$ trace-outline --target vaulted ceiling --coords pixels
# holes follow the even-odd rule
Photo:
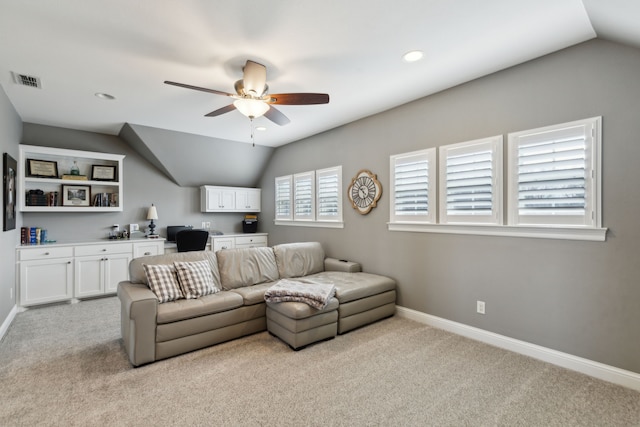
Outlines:
[[[231,102],[228,97],[163,84],[170,80],[232,93],[234,82],[242,77],[242,66],[248,58],[266,65],[270,93],[321,92],[330,94],[330,104],[305,106],[277,106],[292,122],[282,127],[261,116],[253,124],[266,129],[255,133],[255,144],[273,148],[324,131],[598,36],[640,47],[640,2],[633,0],[348,0],[307,1],[303,0],[188,0],[184,1],[152,0],[59,0],[47,2],[36,0],[0,0],[0,84],[24,122],[119,135],[125,123],[214,138],[216,141],[250,143],[250,121],[236,110],[214,118],[204,115]],[[40,89],[15,83],[14,74],[39,78]],[[413,63],[404,62],[401,55],[412,50],[422,50],[424,59]],[[94,94],[107,93],[116,99],[104,100]]]

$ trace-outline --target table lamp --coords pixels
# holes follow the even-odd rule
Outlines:
[[[147,215],[147,219],[150,220],[149,228],[149,232],[148,236],[151,237],[157,237],[157,235],[155,232],[155,228],[156,226],[153,221],[158,219],[158,216],[156,207],[152,204],[152,205],[148,210]]]

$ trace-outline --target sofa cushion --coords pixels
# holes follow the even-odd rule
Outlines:
[[[266,282],[266,283],[232,289],[231,291],[236,293],[242,296],[245,306],[257,304],[261,303],[265,303],[264,296],[266,291],[272,286],[273,286],[273,282]]]
[[[324,261],[325,255],[322,246],[319,242],[301,242],[299,243],[292,243],[277,245],[273,247],[275,257],[280,278],[285,278],[300,277],[324,271]]]
[[[174,264],[179,282],[185,298],[188,299],[194,299],[206,295],[218,292],[219,290],[213,281],[213,277],[208,261],[193,261],[192,262],[176,261]]]
[[[211,251],[191,251],[193,252],[170,253],[165,254],[135,258],[129,264],[130,281],[133,283],[142,283],[148,285],[148,283],[145,272],[142,266],[144,264],[152,265],[159,264],[172,264],[176,261],[183,261],[188,262],[205,260],[209,263],[213,277],[214,282],[217,288],[221,289],[220,282],[220,276],[218,270],[218,266],[215,253]]]
[[[220,274],[221,283],[224,290],[228,290],[278,280],[278,272],[273,251],[271,247],[256,247],[252,248],[231,249],[223,250],[217,252],[218,267]]]
[[[296,279],[302,282],[313,283],[331,283],[335,286],[336,290],[335,296],[341,304],[389,291],[397,289],[395,280],[385,276],[362,272],[352,273],[329,271],[319,273],[298,279]]]
[[[148,285],[158,299],[159,303],[163,303],[173,301],[184,298],[184,296],[177,279],[175,268],[173,264],[163,264],[153,265],[143,264],[143,268],[146,274]]]
[[[157,324],[164,324],[226,311],[243,306],[243,300],[241,296],[232,292],[221,291],[217,293],[204,296],[197,299],[192,299],[188,300],[184,299],[167,304],[158,305],[157,320]]]

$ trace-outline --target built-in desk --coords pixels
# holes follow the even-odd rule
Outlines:
[[[211,235],[206,249],[215,251],[234,248],[238,248],[261,247],[268,246],[268,233],[240,233],[236,234]],[[176,244],[172,242],[166,242],[164,247],[165,253],[177,252]]]

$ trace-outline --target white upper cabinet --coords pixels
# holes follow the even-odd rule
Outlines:
[[[261,189],[212,186],[201,186],[201,212],[259,212],[261,205]]]

